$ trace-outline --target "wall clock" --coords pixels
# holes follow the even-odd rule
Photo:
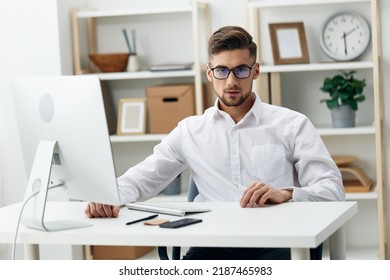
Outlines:
[[[325,54],[336,61],[350,61],[355,59],[362,55],[368,47],[370,40],[370,27],[366,20],[360,15],[356,13],[347,11],[334,14],[327,19],[322,26],[320,32],[320,41],[321,47]]]

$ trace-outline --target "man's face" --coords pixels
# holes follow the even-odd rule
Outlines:
[[[207,77],[209,81],[213,83],[213,87],[216,94],[222,103],[221,106],[225,106],[230,107],[235,106],[239,106],[245,103],[251,94],[253,80],[259,76],[259,66],[257,63],[253,68],[249,69],[250,73],[248,78],[244,79],[238,79],[232,71],[229,73],[228,78],[220,80],[214,77],[211,69],[217,67],[224,67],[230,69],[238,67],[252,67],[255,63],[254,59],[250,57],[249,50],[245,49],[244,50],[238,49],[240,50],[224,51],[213,56],[207,67]]]

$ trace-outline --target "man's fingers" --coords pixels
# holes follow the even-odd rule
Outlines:
[[[272,190],[268,188],[264,188],[261,195],[260,193],[257,197],[256,202],[258,206],[262,207],[267,202],[271,195]]]
[[[292,190],[282,190],[273,188],[264,183],[260,182],[255,182],[249,187],[245,191],[240,201],[240,207],[254,207],[256,204],[261,207],[268,203],[273,203],[277,204],[282,203],[291,199],[292,197]]]
[[[113,212],[113,217],[115,218],[119,216],[120,206],[114,206],[113,209],[112,214]]]
[[[118,217],[120,207],[118,206],[113,206],[104,204],[96,203],[92,203],[92,202],[88,204],[86,210],[85,208],[85,213],[87,217],[91,218],[96,217],[110,217],[108,218],[114,217],[114,218]]]
[[[96,213],[95,217],[105,217],[106,215],[106,214],[103,208],[103,205],[99,203],[95,203],[95,213]]]
[[[102,206],[103,208],[104,214],[105,212],[105,217],[118,217],[119,211],[119,206],[115,206],[103,204]]]
[[[103,204],[101,206],[101,213],[103,213],[103,217],[112,217],[112,206]]]
[[[84,212],[85,212],[85,213],[88,218],[93,218],[93,215],[91,211],[91,203],[88,203],[88,204]]]
[[[255,193],[265,185],[262,183],[254,183],[246,189],[241,199],[240,203],[241,207],[253,207],[253,206],[256,201],[257,197],[255,197]]]

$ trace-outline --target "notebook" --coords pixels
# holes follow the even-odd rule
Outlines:
[[[139,202],[135,202],[137,203],[130,203],[126,204],[126,207],[131,210],[136,210],[157,213],[171,215],[180,216],[184,216],[188,214],[207,212],[211,211],[211,209],[198,207],[194,206],[176,206],[178,207],[164,205],[164,206],[156,204],[150,204]]]

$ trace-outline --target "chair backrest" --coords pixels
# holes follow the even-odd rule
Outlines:
[[[190,177],[189,182],[188,188],[187,201],[192,202],[193,202],[195,198],[199,193],[198,189],[192,177]]]

